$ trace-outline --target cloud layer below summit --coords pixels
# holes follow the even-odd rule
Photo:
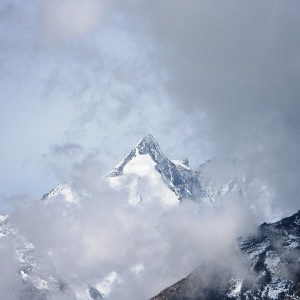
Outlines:
[[[137,205],[129,205],[129,196],[127,189],[111,190],[101,175],[101,166],[95,161],[86,160],[73,171],[71,187],[81,201],[72,203],[68,202],[61,196],[36,203],[13,214],[13,221],[29,241],[35,245],[37,250],[51,259],[51,268],[56,270],[59,277],[67,281],[74,290],[81,286],[81,293],[85,293],[85,283],[96,287],[102,292],[107,292],[108,299],[148,299],[166,287],[189,273],[200,263],[213,263],[223,267],[230,267],[242,274],[244,269],[240,262],[240,256],[236,240],[239,236],[252,232],[256,225],[245,204],[236,197],[227,197],[215,212],[192,201],[185,201],[181,205],[167,208],[159,202],[156,190],[147,190],[148,202]],[[103,289],[107,277],[115,277],[110,288]],[[8,291],[4,286],[0,294]]]

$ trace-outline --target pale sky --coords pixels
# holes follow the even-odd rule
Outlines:
[[[3,143],[0,151],[1,173],[1,194],[8,196],[20,193],[30,193],[38,196],[46,192],[60,181],[68,179],[71,166],[88,155],[95,155],[104,164],[103,171],[111,169],[148,131],[154,134],[168,154],[183,156],[193,153],[194,141],[186,142],[191,134],[190,127],[184,114],[173,124],[174,109],[168,102],[168,96],[163,87],[165,79],[154,44],[142,28],[145,24],[134,24],[131,16],[110,6],[104,1],[15,1],[0,1],[0,28],[1,98],[0,105],[1,121],[0,132]]]
[[[103,165],[103,173],[113,167],[148,131],[154,135],[168,156],[178,159],[188,155],[194,168],[212,156],[242,157],[247,175],[261,178],[275,188],[278,199],[287,199],[292,210],[298,207],[297,187],[299,175],[300,85],[300,30],[300,1],[194,1],[166,0],[158,1],[45,0],[2,0],[0,6],[0,88],[1,92],[0,111],[0,133],[2,141],[0,152],[1,176],[1,195],[7,197],[20,193],[28,193],[39,196],[61,181],[67,181],[72,171],[72,166],[88,156],[95,156]]]

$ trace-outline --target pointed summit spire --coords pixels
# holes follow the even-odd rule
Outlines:
[[[126,164],[135,157],[139,155],[144,155],[148,154],[152,158],[155,163],[158,163],[166,159],[165,155],[163,153],[160,148],[159,144],[157,142],[154,138],[152,134],[149,133],[143,137],[133,149],[133,150],[126,154],[123,160],[111,171],[106,175],[111,177],[118,176],[122,174],[123,174],[123,170]]]
[[[136,146],[137,147],[141,144],[150,144],[152,143],[158,145],[157,141],[155,139],[151,133],[149,133],[143,137],[138,143]]]
[[[136,145],[135,150],[136,148],[136,153],[141,155],[148,154],[156,161],[157,157],[163,155],[163,154],[158,143],[154,138],[152,134],[148,133],[146,136],[145,135],[141,141]]]
[[[148,141],[152,141],[156,142],[156,141],[151,133],[148,133],[147,136],[146,134],[142,140]]]

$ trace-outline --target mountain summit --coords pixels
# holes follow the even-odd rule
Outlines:
[[[190,199],[195,198],[200,192],[200,183],[195,173],[188,167],[188,158],[182,161],[178,160],[171,161],[162,151],[159,145],[152,135],[148,134],[128,153],[124,157],[120,163],[116,165],[114,169],[107,174],[108,177],[116,177],[132,173],[132,164],[138,159],[140,167],[145,167],[146,164],[151,163],[146,159],[140,159],[147,157],[151,160],[153,167],[152,168],[147,168],[148,171],[155,171],[160,177],[164,184],[168,186],[169,188],[176,196],[180,200],[188,198]],[[147,175],[144,172],[143,175]]]
[[[130,161],[135,157],[139,155],[144,155],[149,154],[152,159],[155,163],[159,163],[163,161],[166,157],[161,150],[159,145],[152,135],[149,133],[142,139],[139,142],[130,152],[126,154],[122,161],[117,165],[116,165],[114,169],[107,174],[107,176],[113,177],[121,175],[123,175],[123,172],[124,168],[128,163]]]

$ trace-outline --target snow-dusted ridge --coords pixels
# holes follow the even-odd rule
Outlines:
[[[71,186],[67,183],[63,183],[58,185],[49,192],[43,195],[42,199],[40,199],[46,202],[44,203],[48,203],[50,202],[56,198],[60,196],[62,196],[65,200],[66,202],[73,203],[78,203],[79,201],[78,195],[73,191]]]
[[[229,269],[224,271],[224,275],[220,275],[220,272],[213,277],[214,281],[203,290],[201,282],[201,278],[205,277],[205,270],[200,267],[190,275],[166,289],[151,300],[224,300],[293,300],[300,299],[300,210],[296,214],[271,224],[263,223],[258,229],[257,234],[247,238],[240,239],[240,247],[245,257],[249,260],[248,274],[242,278],[235,274]]]

